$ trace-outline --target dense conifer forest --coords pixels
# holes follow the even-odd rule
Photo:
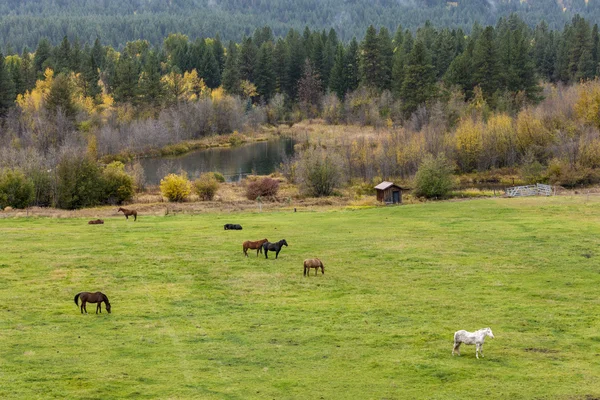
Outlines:
[[[120,48],[125,42],[139,39],[147,40],[153,45],[159,45],[168,33],[181,32],[194,40],[200,37],[213,37],[220,33],[222,39],[240,41],[244,35],[250,36],[256,28],[269,25],[276,36],[284,36],[290,28],[301,31],[307,26],[313,29],[335,29],[341,41],[350,41],[354,36],[360,41],[368,26],[385,27],[392,32],[399,24],[413,31],[430,20],[439,28],[461,28],[467,33],[476,22],[482,25],[493,25],[501,18],[516,12],[531,28],[543,20],[553,29],[561,29],[576,13],[595,22],[600,16],[599,3],[580,0],[463,0],[453,1],[431,0],[358,0],[349,1],[329,0],[266,0],[252,1],[228,0],[100,0],[7,0],[0,3],[0,46],[10,45],[20,52],[26,44],[31,49],[43,38],[48,38],[52,44],[59,44],[65,34],[71,40],[78,38],[84,42],[91,42],[99,36],[105,44]]]

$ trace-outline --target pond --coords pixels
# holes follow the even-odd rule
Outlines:
[[[178,173],[183,170],[187,172],[189,179],[194,179],[204,172],[215,171],[224,175],[227,181],[239,181],[249,174],[266,175],[276,171],[282,161],[287,157],[293,156],[295,140],[289,138],[282,138],[278,139],[252,143],[234,147],[212,148],[196,151],[175,157],[162,157],[141,159],[140,163],[144,169],[147,185],[158,185],[161,179],[169,173]]]

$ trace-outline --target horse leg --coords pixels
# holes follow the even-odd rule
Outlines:
[[[268,249],[265,249],[264,252],[265,258],[268,259]]]
[[[128,220],[128,215],[127,214],[123,214],[125,215],[127,220]]]
[[[101,314],[101,303],[98,303],[97,306],[96,311],[96,313],[97,315],[99,311]]]
[[[87,314],[87,310],[86,303],[85,301],[82,301],[82,308],[84,309],[85,313],[86,314]]]
[[[481,357],[484,358],[483,349],[483,342],[480,346],[480,349],[479,349]]]
[[[82,315],[84,312],[84,305],[83,300],[80,307],[81,311]]]
[[[276,260],[278,257],[278,255],[280,251],[280,249],[279,249],[277,250],[276,251]]]
[[[137,221],[137,214],[134,214],[134,221]]]
[[[454,357],[455,350],[457,353],[459,357],[460,355],[460,347],[461,343],[459,342],[454,342],[453,351],[452,349],[452,354]]]
[[[480,344],[477,344],[476,342],[476,358],[479,359],[479,353],[478,355],[480,348]]]

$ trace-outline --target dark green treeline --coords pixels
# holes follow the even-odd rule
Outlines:
[[[326,92],[334,93],[340,98],[362,86],[379,91],[389,91],[394,98],[401,100],[404,113],[408,116],[419,107],[447,93],[449,88],[459,88],[467,100],[480,93],[491,107],[503,107],[508,102],[523,104],[539,99],[540,81],[569,83],[598,77],[600,57],[598,28],[578,15],[560,31],[550,29],[542,22],[532,30],[515,14],[491,26],[474,25],[468,37],[462,30],[439,29],[428,23],[414,32],[400,27],[394,32],[369,26],[362,41],[342,42],[334,29],[327,31],[291,30],[283,37],[276,37],[269,27],[257,29],[252,36],[243,38],[240,43],[223,43],[219,37],[191,41],[182,34],[170,34],[159,48],[151,47],[147,41],[128,42],[120,53],[96,40],[91,44],[65,39],[58,46],[52,46],[48,40],[42,39],[33,53],[25,49],[21,55],[0,56],[0,113],[5,114],[16,96],[32,88],[48,67],[57,74],[78,73],[85,83],[86,96],[97,96],[103,88],[117,101],[158,107],[168,101],[161,77],[171,73],[181,74],[194,69],[210,89],[222,86],[227,93],[246,97],[254,103],[267,103],[276,95],[282,95],[289,107],[302,102],[312,103]]]

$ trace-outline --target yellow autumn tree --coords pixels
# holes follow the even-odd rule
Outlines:
[[[40,109],[43,105],[44,101],[50,90],[54,79],[54,72],[49,68],[45,70],[44,79],[36,81],[35,87],[31,90],[22,95],[18,95],[16,101],[17,103],[25,113],[31,113]]]
[[[579,85],[577,89],[578,93],[578,99],[574,106],[576,114],[583,122],[594,126],[600,129],[600,82],[597,78],[594,81],[586,82]]]
[[[198,98],[207,97],[210,93],[210,89],[206,85],[202,78],[198,76],[196,69],[193,69],[192,71],[184,73],[183,80],[184,98],[188,101],[194,101],[200,99]]]
[[[532,109],[528,108],[528,109],[523,110],[518,114],[516,124],[516,142],[518,151],[522,154],[525,154],[532,151],[536,152],[537,149],[542,148],[553,142],[554,138],[553,134],[546,129],[541,118],[537,117]]]
[[[457,159],[463,171],[469,172],[477,168],[481,156],[483,151],[483,134],[484,128],[483,123],[479,120],[467,117],[462,119],[458,125],[455,134],[455,138],[457,154]]]
[[[495,114],[490,117],[487,122],[483,134],[483,150],[487,160],[489,160],[492,166],[506,166],[512,162],[516,151],[516,133],[512,118],[508,115],[504,114]]]

